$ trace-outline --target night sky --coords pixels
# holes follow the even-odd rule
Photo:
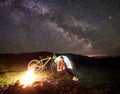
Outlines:
[[[48,51],[62,53],[73,53],[85,55],[92,54],[108,54],[106,55],[120,54],[120,0],[0,0],[0,53],[16,53],[31,52]]]

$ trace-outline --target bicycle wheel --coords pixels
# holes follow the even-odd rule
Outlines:
[[[37,72],[41,70],[43,65],[40,61],[41,60],[34,59],[32,60],[28,63],[28,70],[32,69],[36,70],[34,71]]]

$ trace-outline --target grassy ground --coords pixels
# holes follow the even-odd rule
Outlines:
[[[14,82],[19,79],[24,72],[24,68],[21,67],[23,66],[19,66],[15,65],[10,67],[6,66],[3,67],[2,65],[3,68],[1,68],[0,73],[0,86],[8,85],[16,83]]]
[[[8,85],[13,84],[18,80],[20,80],[24,75],[27,71],[27,67],[23,65],[14,65],[12,66],[7,67],[9,66],[3,66],[5,67],[1,70],[0,71],[0,86]],[[48,78],[49,77],[54,73],[50,73],[49,71],[49,74],[46,70],[45,72],[37,73],[35,74],[38,76],[43,76],[44,74],[44,77]]]
[[[58,75],[49,71],[47,71],[40,73],[35,74],[39,77],[44,77],[48,79],[53,79],[58,82],[57,86],[54,86],[52,87],[54,88],[50,88],[51,86],[47,84],[47,85],[43,88],[47,90],[49,87],[49,91],[56,90],[57,90],[57,93],[58,94],[120,94],[120,90],[119,89],[120,83],[119,78],[120,78],[119,74],[120,72],[117,70],[112,70],[100,69],[84,67],[81,66],[79,70],[77,75],[79,76],[80,80],[80,82],[75,82],[69,79],[66,75],[61,77],[61,76]],[[21,78],[26,71],[26,66],[20,65],[6,66],[2,66],[1,64],[0,77],[0,88],[14,84],[17,80],[21,79]],[[57,87],[57,89],[55,88]]]

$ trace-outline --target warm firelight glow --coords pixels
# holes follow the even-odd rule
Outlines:
[[[21,82],[22,86],[23,84],[24,86],[25,87],[32,84],[36,79],[35,72],[34,74],[34,69],[30,69],[32,70],[27,71],[20,82]]]
[[[41,72],[38,73],[37,71],[36,73],[34,69],[29,69],[31,70],[26,71],[21,77],[19,81],[21,82],[19,84],[23,86],[23,88],[25,88],[29,86],[32,87],[30,86],[35,86],[34,83],[37,82],[41,82],[41,86],[44,84],[42,82],[46,80],[46,78],[49,78],[49,75],[47,73]]]

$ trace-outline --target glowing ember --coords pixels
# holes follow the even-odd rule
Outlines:
[[[36,78],[34,73],[34,69],[32,69],[26,72],[26,73],[23,77],[21,81],[21,84],[25,86],[23,87],[25,87],[31,84],[35,81]]]

